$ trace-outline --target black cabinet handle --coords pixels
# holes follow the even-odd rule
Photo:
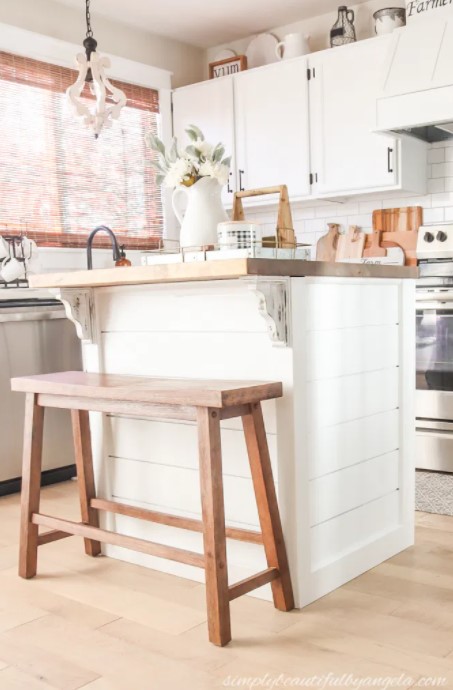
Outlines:
[[[394,171],[391,162],[393,152],[393,148],[389,147],[388,146],[387,152],[388,156],[387,154],[388,171],[389,173],[393,173]]]
[[[227,192],[229,193],[233,193],[233,191],[230,187],[230,179],[232,175],[232,172],[230,172],[229,175],[227,187]]]
[[[242,175],[246,173],[244,172],[246,171],[239,169],[239,191],[245,191],[245,190],[242,183]]]

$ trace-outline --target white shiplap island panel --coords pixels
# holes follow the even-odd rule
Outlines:
[[[285,397],[264,404],[265,418],[297,605],[305,605],[413,544],[414,446],[414,280],[398,278],[324,276],[290,277],[268,275],[226,279],[127,285],[63,287],[59,295],[71,308],[84,342],[84,363],[87,371],[150,376],[282,380]],[[98,494],[137,505],[190,517],[201,517],[198,473],[196,428],[192,423],[91,414]],[[256,530],[259,527],[245,445],[239,420],[223,422],[224,479],[227,523]],[[107,528],[187,549],[202,550],[202,535],[120,516],[106,516]],[[229,541],[230,584],[266,567],[261,546]],[[105,545],[106,555],[202,581],[202,570]],[[257,595],[270,596],[265,587]]]

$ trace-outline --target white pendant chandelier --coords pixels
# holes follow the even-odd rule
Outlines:
[[[86,20],[87,32],[83,45],[86,53],[79,53],[76,57],[76,61],[79,71],[78,77],[75,83],[67,89],[67,95],[77,115],[83,119],[85,125],[93,130],[97,139],[103,127],[110,127],[113,119],[118,119],[122,108],[126,105],[127,100],[123,91],[112,84],[105,73],[105,69],[111,67],[109,58],[100,56],[96,51],[97,43],[93,36],[90,13],[90,0],[86,0]],[[90,90],[95,99],[93,104],[82,97],[82,93],[86,83],[90,85]]]

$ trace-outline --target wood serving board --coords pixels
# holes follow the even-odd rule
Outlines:
[[[335,223],[329,223],[328,225],[329,229],[326,235],[325,235],[318,240],[316,247],[316,260],[318,261],[335,262],[340,234],[339,231],[339,225]]]
[[[365,248],[363,254],[364,257],[369,258],[375,257],[378,258],[387,256],[387,250],[380,245],[381,233],[373,231],[371,234],[366,237],[366,243]]]
[[[413,206],[415,207],[405,207],[390,209],[381,209],[373,211],[373,234],[368,237],[365,247],[364,256],[371,256],[371,249],[377,246],[381,248],[400,246],[403,250],[405,255],[405,266],[417,266],[416,252],[417,240],[419,227],[423,224],[423,207]],[[376,241],[375,233],[377,233],[378,240]]]
[[[353,225],[349,227],[345,234],[339,235],[336,256],[336,261],[341,261],[347,259],[359,259],[362,257],[365,243],[365,233],[361,231],[358,226]]]

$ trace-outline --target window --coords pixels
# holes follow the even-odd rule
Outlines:
[[[85,246],[87,233],[100,224],[108,225],[130,248],[153,247],[162,235],[163,223],[161,191],[155,180],[155,173],[148,164],[152,154],[145,146],[144,136],[148,129],[157,133],[159,128],[159,104],[157,91],[128,84],[114,82],[126,93],[128,101],[118,121],[113,122],[111,128],[104,128],[98,139],[75,117],[65,94],[65,89],[75,81],[76,73],[72,70],[22,57],[0,52],[0,234],[24,232],[44,246]],[[91,97],[87,86],[84,97]]]

